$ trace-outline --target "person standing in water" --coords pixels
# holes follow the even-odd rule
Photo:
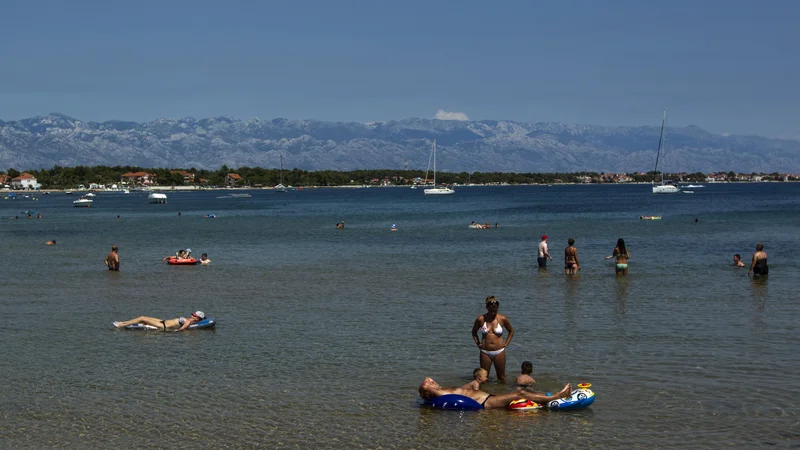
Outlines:
[[[514,335],[514,330],[509,319],[505,316],[498,313],[499,303],[495,296],[487,296],[485,305],[487,312],[477,317],[473,324],[472,335],[473,340],[479,349],[479,363],[481,368],[487,370],[487,376],[493,365],[499,382],[505,382],[506,356],[505,350],[510,343]],[[508,331],[507,339],[503,340],[504,329]]]
[[[767,263],[767,254],[763,251],[764,247],[764,243],[758,243],[756,247],[756,251],[753,255],[751,265],[748,271],[748,276],[751,272],[755,275],[760,275],[767,276],[769,271]]]
[[[120,263],[118,253],[118,245],[112,245],[111,252],[107,255],[105,259],[105,263],[110,271],[119,271]]]
[[[541,235],[541,241],[538,245],[538,255],[537,260],[539,268],[543,269],[546,268],[547,260],[553,260],[548,251],[547,240],[547,235]]]
[[[605,257],[608,259],[615,258],[615,272],[617,276],[623,275],[627,275],[628,271],[628,262],[627,260],[631,257],[627,249],[623,238],[619,238],[616,246],[611,256]]]
[[[577,250],[574,246],[575,240],[572,238],[568,238],[568,247],[565,248],[564,256],[565,260],[565,273],[569,275],[576,275],[579,269],[580,269]]]

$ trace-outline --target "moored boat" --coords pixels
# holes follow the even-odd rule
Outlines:
[[[152,192],[148,195],[148,199],[149,203],[155,203],[166,204],[167,202],[167,198],[166,194],[156,192]]]

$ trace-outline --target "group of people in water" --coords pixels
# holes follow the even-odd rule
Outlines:
[[[605,257],[606,260],[614,259],[615,263],[615,274],[620,277],[628,274],[628,260],[631,256],[623,238],[619,238],[613,250],[611,255]],[[769,271],[767,261],[767,255],[764,251],[764,243],[758,243],[754,252],[748,273],[758,276],[767,275]],[[580,262],[578,256],[578,249],[574,246],[575,241],[571,236],[568,240],[568,245],[564,251],[564,270],[567,275],[576,275],[580,269]],[[549,254],[546,235],[542,235],[541,240],[537,248],[537,262],[540,269],[546,269],[548,260],[552,261],[552,256]],[[745,263],[741,261],[741,254],[735,254],[733,258],[733,265],[736,267],[746,267]]]
[[[429,377],[425,378],[418,388],[420,397],[424,400],[429,401],[443,395],[454,394],[465,396],[475,400],[485,409],[506,407],[514,401],[522,398],[539,403],[544,403],[561,398],[569,397],[572,392],[572,384],[567,384],[559,391],[552,395],[530,390],[530,386],[536,382],[531,375],[533,370],[532,363],[528,361],[522,362],[521,373],[516,379],[517,389],[505,394],[491,394],[481,390],[480,386],[487,381],[492,367],[494,367],[498,381],[506,382],[506,368],[507,348],[514,336],[514,329],[509,319],[498,312],[500,303],[495,296],[487,296],[485,304],[486,312],[478,316],[473,323],[472,332],[473,341],[479,350],[479,367],[473,371],[473,381],[461,387],[443,387]],[[503,339],[504,331],[507,331],[507,338]]]
[[[175,255],[168,255],[162,258],[162,262],[166,262],[170,260],[189,260],[194,258],[191,255],[191,249],[181,249],[176,252]],[[202,253],[200,260],[197,260],[198,263],[203,264],[208,264],[212,261],[208,257],[207,253]]]
[[[483,224],[477,223],[474,221],[472,221],[469,227],[471,228],[480,229],[488,229],[492,228],[492,225],[488,222],[487,222]],[[499,223],[495,223],[494,228],[499,228]]]
[[[119,249],[117,245],[112,245],[111,251],[105,258],[104,262],[109,271],[119,271],[120,269]],[[169,255],[163,258],[161,262],[165,262],[171,259],[186,260],[191,258],[191,249],[182,249],[177,251],[175,255]],[[208,257],[207,253],[203,253],[197,262],[204,265],[212,263]],[[53,240],[51,241],[47,241],[46,245],[55,245],[57,241]]]
[[[764,250],[764,244],[759,242],[756,246],[756,251],[754,252],[748,272],[748,275],[752,274],[756,276],[764,276],[768,275],[769,270],[767,261],[768,257],[766,252]],[[733,267],[746,267],[745,263],[741,261],[741,257],[740,254],[735,254],[733,258]]]

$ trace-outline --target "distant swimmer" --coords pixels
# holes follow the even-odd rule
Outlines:
[[[390,231],[397,231],[397,229],[396,224],[392,224],[391,229],[390,227]]]
[[[746,265],[741,261],[741,257],[740,254],[735,254],[733,257],[733,266],[736,267],[745,267]]]
[[[204,253],[201,255],[200,264],[206,265],[204,264],[210,264],[211,262],[212,261],[208,258],[207,253]]]
[[[340,221],[340,222],[336,224],[336,228],[339,229],[343,229],[344,227],[344,221]]]
[[[120,263],[118,253],[118,245],[112,245],[111,252],[107,255],[105,259],[105,263],[110,271],[119,271]]]
[[[751,265],[748,271],[748,275],[752,272],[754,275],[767,276],[769,271],[767,263],[767,255],[764,251],[764,243],[758,243],[756,247],[756,251],[753,255]]]
[[[52,241],[48,241],[47,240],[46,245],[56,245],[56,240],[50,240]]]

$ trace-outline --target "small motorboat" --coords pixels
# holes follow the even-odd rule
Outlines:
[[[171,265],[195,265],[198,263],[197,259],[193,257],[187,258],[179,258],[176,256],[171,256],[166,262]]]
[[[167,202],[167,198],[166,194],[156,192],[152,192],[148,195],[148,199],[149,203],[164,204],[168,203]]]
[[[640,216],[640,219],[643,220],[661,220],[662,217],[660,216]]]
[[[76,207],[91,207],[93,200],[88,198],[80,198],[80,199],[73,201],[73,206]]]

